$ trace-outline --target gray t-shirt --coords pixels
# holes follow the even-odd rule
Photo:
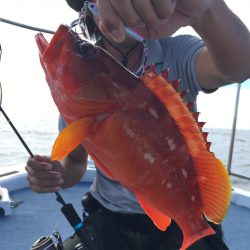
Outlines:
[[[203,41],[196,37],[188,35],[179,35],[181,36],[172,37],[161,40],[151,40],[147,41],[148,52],[147,59],[147,65],[155,64],[157,73],[164,71],[165,69],[169,69],[169,80],[172,81],[177,79],[181,79],[179,89],[188,90],[185,100],[195,102],[198,93],[201,89],[195,74],[195,61],[197,53],[204,45]],[[129,213],[144,213],[143,209],[140,206],[134,194],[129,191],[117,182],[109,179],[100,169],[96,168],[96,176],[90,188],[91,194],[106,208],[116,212]],[[59,130],[63,129],[66,125],[62,118],[60,116],[59,123]]]

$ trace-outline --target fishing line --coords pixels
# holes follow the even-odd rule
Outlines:
[[[7,19],[0,17],[0,22],[2,22],[16,26],[27,29],[31,30],[36,31],[42,32],[50,34],[54,34],[56,32],[49,30],[45,29],[32,26],[17,22]]]
[[[136,71],[138,75],[140,75],[144,73],[146,69],[147,60],[148,56],[148,48],[147,43],[143,36],[142,36],[131,28],[129,27],[125,27],[124,30],[127,35],[137,41],[127,52],[123,52],[119,47],[115,45],[101,33],[97,26],[93,21],[92,25],[88,22],[94,19],[93,18],[93,17],[100,18],[99,12],[98,8],[96,4],[88,1],[85,1],[83,6],[79,13],[78,23],[83,34],[85,39],[91,40],[92,33],[99,34],[98,39],[97,41],[96,39],[96,45],[98,45],[106,50],[104,42],[105,41],[119,53],[122,59],[121,60],[121,64],[125,67],[127,68],[129,60],[128,57],[141,43],[143,47],[143,63]],[[93,26],[91,31],[90,33],[89,30],[90,26]],[[77,23],[77,21],[74,21],[74,27]],[[91,19],[88,17],[91,16]]]

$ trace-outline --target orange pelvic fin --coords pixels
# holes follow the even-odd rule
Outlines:
[[[51,159],[54,160],[60,160],[64,158],[65,157],[77,147],[86,136],[88,133],[90,128],[93,123],[93,119],[91,118],[83,118],[79,120],[72,123],[62,130],[61,132],[56,139],[52,150],[52,154]]]
[[[151,219],[157,227],[159,229],[163,231],[165,231],[170,224],[171,222],[171,218],[159,211],[154,205],[149,202],[141,195],[135,194],[138,200],[138,201],[145,212]]]
[[[229,206],[231,197],[231,185],[229,176],[221,161],[215,158],[213,154],[209,152],[207,148],[208,144],[206,140],[206,134],[202,133],[198,120],[199,113],[191,113],[187,105],[183,101],[179,93],[175,89],[172,84],[169,84],[161,75],[157,76],[152,72],[150,72],[142,77],[144,83],[158,98],[162,103],[171,117],[173,118],[181,133],[188,148],[190,154],[194,163],[201,199],[203,212],[207,219],[215,223],[220,223],[223,219]]]

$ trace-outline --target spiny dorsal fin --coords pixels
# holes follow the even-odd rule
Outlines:
[[[187,93],[187,91],[182,91],[179,93],[182,99],[184,99]]]
[[[198,184],[202,207],[202,210],[207,219],[215,223],[220,223],[224,217],[229,207],[231,196],[231,190],[232,190],[229,176],[224,166],[221,161],[215,158],[213,154],[209,152],[207,148],[208,144],[204,138],[198,123],[199,112],[191,113],[179,94],[176,91],[172,84],[166,84],[168,83],[163,77],[159,76],[157,77],[151,74],[147,74],[142,77],[142,79],[146,87],[147,87],[155,94],[162,103],[171,117],[172,117],[179,129],[179,130],[183,137],[193,161],[194,165]]]
[[[171,83],[174,88],[178,93],[179,89],[179,84],[180,80],[176,80]]]
[[[203,128],[206,123],[207,122],[198,122],[198,124],[201,130]]]
[[[168,80],[169,73],[169,69],[164,70],[161,74],[161,76],[167,80]]]
[[[211,144],[211,142],[206,142],[207,149],[210,150]]]
[[[202,132],[203,136],[205,140],[206,141],[207,141],[208,133],[209,132]]]
[[[187,106],[191,113],[192,111],[194,106],[194,102],[191,102],[187,103]]]
[[[198,123],[198,119],[200,114],[200,112],[195,112],[194,111],[193,116],[197,123]]]
[[[149,71],[155,74],[156,74],[156,69],[155,64],[153,64],[149,66]]]

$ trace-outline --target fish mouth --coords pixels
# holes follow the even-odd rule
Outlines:
[[[46,64],[50,63],[60,54],[61,50],[66,44],[70,44],[70,43],[74,44],[74,35],[72,31],[73,30],[70,30],[68,26],[64,25],[60,25],[51,40],[49,44],[40,32],[38,35],[37,33],[36,37],[36,41],[39,49],[40,55]],[[71,34],[69,36],[68,32],[69,33]]]

